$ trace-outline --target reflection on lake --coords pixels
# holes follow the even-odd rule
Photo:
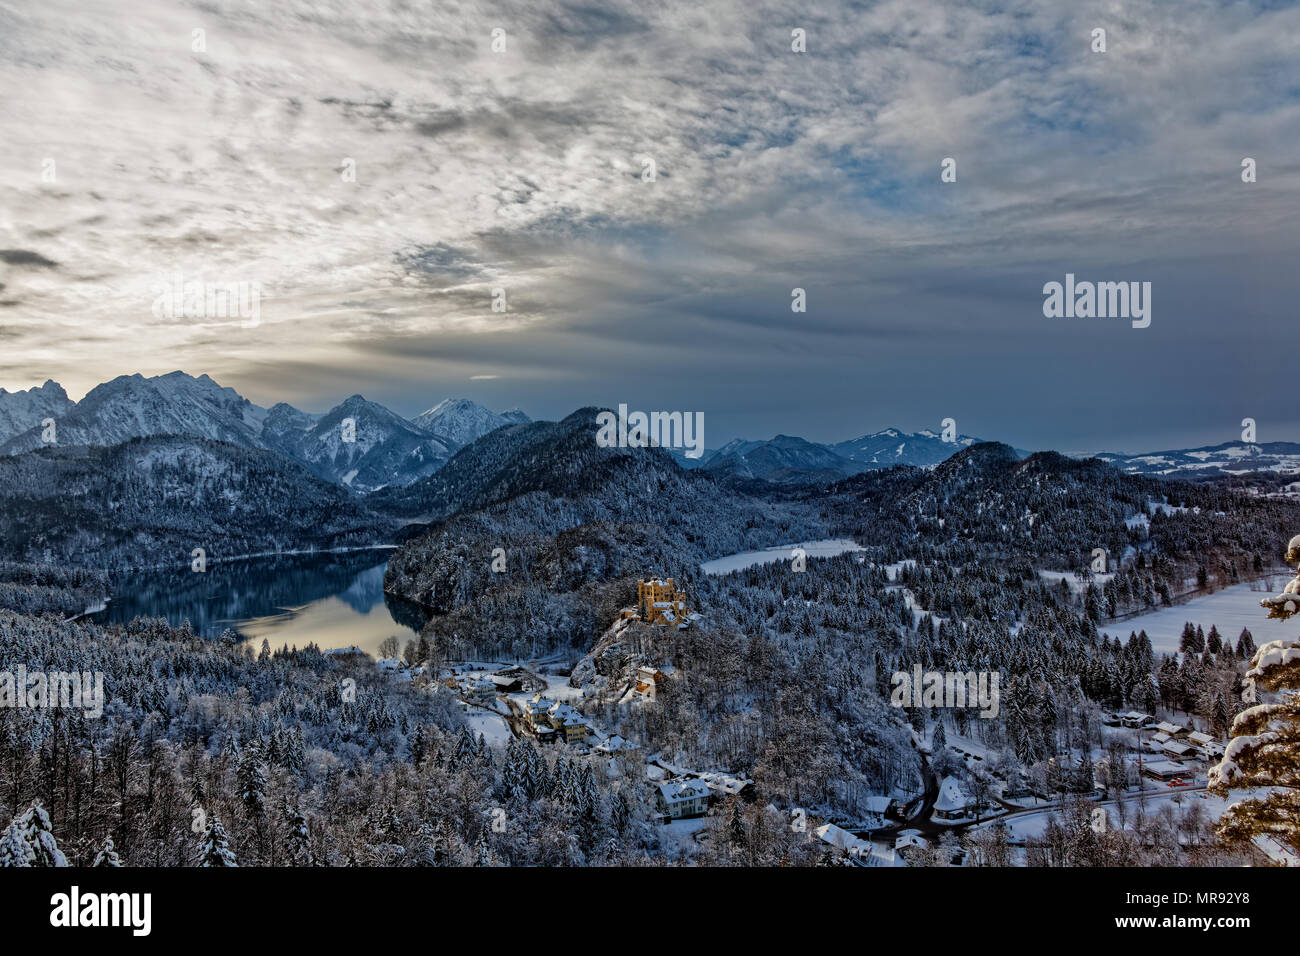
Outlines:
[[[276,556],[210,564],[203,574],[184,569],[125,573],[112,577],[112,599],[106,609],[92,617],[102,623],[126,622],[137,616],[164,617],[175,626],[188,619],[195,632],[214,638],[230,627],[259,645],[265,637],[274,648],[315,643],[323,649],[356,646],[373,655],[386,637],[396,635],[402,645],[417,635],[425,620],[422,609],[382,592],[386,553],[367,550],[341,553]]]

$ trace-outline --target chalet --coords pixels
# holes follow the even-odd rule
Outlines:
[[[659,813],[666,819],[678,819],[702,816],[707,810],[710,790],[702,780],[680,779],[659,783],[656,787],[656,797]]]
[[[1207,751],[1209,745],[1213,744],[1215,740],[1209,735],[1198,731],[1187,734],[1187,741],[1195,747],[1203,752]]]
[[[903,830],[896,838],[894,845],[894,851],[898,858],[902,859],[905,865],[909,857],[929,847],[929,841],[915,829]]]
[[[871,829],[879,828],[884,825],[885,819],[894,802],[889,796],[873,795],[862,801],[866,818]]]
[[[1158,732],[1166,734],[1171,738],[1179,738],[1188,735],[1188,728],[1168,722],[1160,722],[1154,727]]]
[[[515,693],[523,690],[523,683],[521,677],[516,674],[508,674],[501,673],[493,675],[489,678],[495,686],[498,693]]]
[[[953,777],[946,777],[941,784],[940,791],[935,803],[932,816],[936,821],[953,820],[964,820],[972,811],[973,804],[971,798],[965,793],[957,779]]]
[[[635,745],[618,734],[613,734],[595,745],[594,750],[606,753],[613,753],[635,749]]]
[[[1156,723],[1154,718],[1149,715],[1138,712],[1129,712],[1121,716],[1121,723],[1125,728],[1134,729],[1142,729],[1147,727]]]

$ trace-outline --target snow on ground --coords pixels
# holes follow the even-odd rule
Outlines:
[[[808,557],[833,557],[843,553],[866,550],[850,539],[824,539],[824,540],[777,546],[763,550],[738,553],[702,563],[701,568],[707,576],[724,574],[768,563],[792,559],[793,548],[802,548]]]
[[[706,827],[707,817],[699,817],[672,821],[661,826],[659,832],[664,850],[670,860],[682,856],[694,856],[698,849],[696,835]]]
[[[481,734],[490,746],[495,745],[505,746],[509,743],[512,735],[505,720],[499,715],[478,707],[471,706],[465,716],[467,724],[470,730],[476,737]]]
[[[546,696],[554,700],[570,703],[583,699],[584,694],[583,689],[571,687],[568,682],[570,677],[544,673],[537,675],[547,682]]]
[[[1207,635],[1212,625],[1217,626],[1221,636],[1235,644],[1243,628],[1249,629],[1257,646],[1269,641],[1294,638],[1296,624],[1277,619],[1267,619],[1265,610],[1259,604],[1260,599],[1279,592],[1288,577],[1279,574],[1266,590],[1251,590],[1251,583],[1240,583],[1211,594],[1194,598],[1183,604],[1156,610],[1128,620],[1100,625],[1100,631],[1127,639],[1130,632],[1146,631],[1156,653],[1177,653],[1184,624],[1189,621],[1202,627]]]
[[[1191,792],[1175,790],[1147,790],[1144,795],[1145,805],[1144,813],[1148,818],[1160,812],[1162,806],[1169,805],[1181,814],[1194,805],[1199,805],[1209,818],[1217,820],[1225,811],[1230,802],[1236,802],[1244,796],[1245,791],[1233,791],[1230,800],[1202,792]],[[1044,835],[1049,818],[1054,814],[1060,822],[1061,812],[1059,807],[1045,808],[1038,812],[1021,814],[1004,819],[1011,841],[1017,843],[1032,838],[1037,839]],[[1131,830],[1139,809],[1139,797],[1137,793],[1127,793],[1125,797],[1125,812],[1127,819],[1124,829]],[[1105,805],[1109,827],[1117,830],[1120,826],[1118,811],[1113,802]],[[990,820],[971,829],[981,829],[991,825],[994,821]]]
[[[1089,577],[1080,578],[1073,572],[1064,572],[1041,570],[1037,573],[1049,583],[1053,585],[1062,580],[1066,581],[1072,591],[1076,594],[1083,593],[1087,588],[1089,584],[1093,584],[1099,589],[1103,588],[1108,581],[1114,577],[1114,572],[1098,573],[1092,573]]]

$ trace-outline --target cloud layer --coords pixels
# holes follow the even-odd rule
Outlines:
[[[955,416],[962,431],[1042,447],[1134,449],[1235,438],[1241,417],[1257,418],[1261,440],[1300,438],[1277,338],[1294,322],[1300,158],[1300,8],[1270,3],[819,3],[793,10],[769,3],[493,3],[337,2],[47,3],[0,9],[0,143],[0,381],[13,389],[56,377],[75,394],[119,372],[202,371],[264,403],[285,399],[317,410],[357,390],[410,414],[451,393],[552,418],[587,403],[705,411],[709,444],[785,431],[830,441],[893,424],[916,429]],[[1065,276],[1153,282],[1153,325],[1044,319],[1041,286]],[[157,285],[185,279],[260,284],[261,323],[156,316]],[[944,157],[957,159],[957,183],[939,182]],[[1258,183],[1241,182],[1242,158],[1258,161]],[[790,312],[793,287],[807,290],[808,312]],[[791,52],[792,29],[806,31],[807,53]],[[1090,50],[1095,27],[1106,29],[1106,53]],[[492,311],[494,288],[504,289],[509,311]]]

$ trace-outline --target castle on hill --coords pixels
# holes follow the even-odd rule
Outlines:
[[[638,582],[638,606],[623,608],[621,615],[624,620],[636,620],[656,626],[684,628],[701,616],[689,609],[685,592],[678,589],[673,579],[650,578]]]

